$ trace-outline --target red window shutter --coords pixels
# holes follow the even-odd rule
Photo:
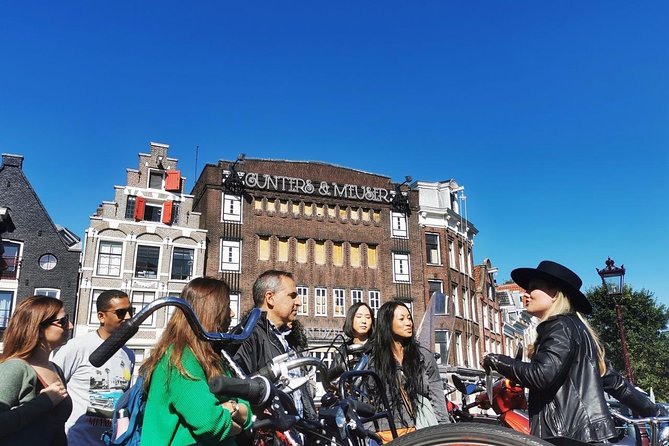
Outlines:
[[[137,197],[135,202],[135,206],[134,217],[136,221],[140,221],[144,219],[145,203],[146,200],[142,197]]]
[[[166,201],[163,203],[162,218],[162,222],[169,225],[172,221],[172,217],[173,203],[172,201]]]
[[[181,190],[181,176],[179,170],[166,170],[165,191],[177,191],[177,192]]]

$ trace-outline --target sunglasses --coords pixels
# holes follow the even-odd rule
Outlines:
[[[66,315],[60,318],[49,320],[44,322],[43,324],[46,325],[57,325],[64,329],[68,329],[70,321],[69,316],[70,315]]]
[[[127,313],[128,314],[132,317],[133,315],[133,307],[128,307],[130,308],[124,308],[113,310],[103,310],[103,312],[106,312],[113,313],[120,319],[124,319]]]

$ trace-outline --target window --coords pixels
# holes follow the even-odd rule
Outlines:
[[[149,176],[149,181],[148,188],[155,189],[162,189],[163,187],[163,174],[162,172],[150,171]]]
[[[456,268],[455,259],[454,244],[452,240],[448,241],[449,261],[449,267],[451,268]]]
[[[241,241],[235,240],[221,240],[220,257],[221,261],[220,266],[220,271],[233,271],[237,272],[240,271],[240,263]]]
[[[489,316],[488,309],[487,305],[484,304],[483,307],[483,327],[485,328],[489,328]]]
[[[260,236],[258,243],[258,260],[265,261],[269,260],[271,251],[270,248],[270,240],[269,236]]]
[[[137,254],[135,266],[135,277],[143,278],[156,279],[158,276],[158,269],[160,253],[160,247],[140,245],[137,248]]]
[[[181,280],[186,281],[191,279],[194,260],[194,249],[174,247],[172,259],[171,280]]]
[[[351,267],[357,268],[361,266],[360,244],[356,243],[351,243],[350,246],[350,261]]]
[[[307,240],[297,240],[297,246],[296,259],[297,263],[306,263],[307,261]]]
[[[277,261],[283,262],[287,262],[289,257],[289,240],[286,238],[279,238],[277,246]]]
[[[315,316],[327,316],[327,288],[315,288]]]
[[[105,290],[97,289],[93,289],[91,295],[91,299],[89,303],[89,310],[88,325],[98,325],[99,321],[97,315],[97,307],[96,303],[99,296]]]
[[[133,310],[133,314],[135,314],[142,308],[155,299],[155,293],[146,291],[134,291],[131,298]],[[140,326],[154,326],[154,319],[155,313],[151,313],[151,314]]]
[[[371,268],[377,268],[378,263],[377,248],[376,246],[369,246],[368,244],[367,249],[367,259],[368,267]]]
[[[239,324],[240,311],[239,302],[239,294],[230,294],[229,298],[230,300],[230,306],[231,310],[235,313],[235,315],[231,320],[230,327],[233,327]]]
[[[455,338],[455,342],[456,366],[460,366],[463,365],[463,358],[461,340],[461,333],[456,333]]]
[[[393,263],[393,276],[394,282],[410,282],[409,259],[409,254],[392,253]]]
[[[462,245],[459,245],[458,249],[459,257],[459,271],[464,272],[466,272],[463,252],[464,250]]]
[[[443,283],[440,281],[428,281],[429,287],[430,298],[434,300],[434,314],[447,314],[446,307],[446,298],[443,292]]]
[[[452,283],[452,296],[454,307],[454,315],[456,316],[460,316],[460,309],[459,292],[459,288],[457,284],[456,283]]]
[[[474,358],[473,342],[472,340],[473,336],[472,335],[468,335],[466,339],[467,349],[467,360],[465,365],[468,367],[475,367]]]
[[[467,289],[463,287],[462,292],[462,304],[463,318],[468,319],[470,318],[469,312],[470,308],[469,301],[469,297]]]
[[[173,201],[172,203],[171,222],[172,224],[177,225],[179,222],[179,216],[180,202],[176,201]]]
[[[351,305],[361,302],[363,302],[363,294],[362,290],[356,289],[352,290],[351,291]]]
[[[132,195],[127,196],[125,214],[125,219],[134,219],[135,210],[136,204],[136,196]]]
[[[435,330],[435,352],[439,353],[440,357],[437,362],[441,364],[448,364],[448,358],[450,339],[450,332],[446,330]]]
[[[333,254],[332,259],[334,267],[335,266],[343,266],[343,246],[342,242],[333,242]]]
[[[325,243],[322,241],[315,241],[314,248],[314,260],[317,265],[324,265],[325,263]]]
[[[263,198],[261,197],[255,197],[254,200],[254,210],[258,211],[262,211],[263,209]]]
[[[97,266],[97,275],[106,276],[119,277],[121,273],[122,255],[123,246],[122,242],[100,241],[98,253]]]
[[[162,213],[162,207],[157,205],[151,204],[146,203],[144,207],[144,215],[143,220],[153,222],[160,222]]]
[[[8,241],[2,241],[4,252],[2,258],[7,265],[6,269],[0,272],[0,278],[10,280],[17,279],[20,265],[20,259],[21,245],[17,243],[13,243]]]
[[[304,286],[297,286],[297,293],[302,305],[298,309],[297,315],[301,315],[308,316],[309,312],[308,308],[309,306],[309,288]]]
[[[14,295],[13,291],[0,290],[0,329],[6,328],[8,322],[11,315],[13,299]]]
[[[345,317],[345,290],[337,288],[333,290],[333,301],[334,305],[333,314],[336,317]]]
[[[51,270],[56,267],[57,263],[57,258],[52,254],[48,253],[41,256],[38,261],[39,265],[42,269],[47,271]]]
[[[60,299],[60,291],[59,289],[51,288],[35,288],[34,293],[34,295],[39,296],[44,296],[53,298]]]
[[[474,322],[478,322],[478,318],[476,298],[472,298],[471,301],[471,317]]]
[[[439,236],[436,234],[426,234],[426,258],[428,264],[440,264],[439,247]]]
[[[391,212],[391,225],[392,223],[391,231],[392,237],[398,237],[407,238],[407,224],[406,215],[401,213],[395,212]]]
[[[369,305],[372,309],[376,317],[378,310],[381,306],[380,301],[381,301],[380,296],[380,291],[376,290],[371,290],[373,291],[369,291]]]
[[[223,193],[223,201],[221,221],[226,221],[241,222],[241,217],[242,201],[240,196],[230,195]]]

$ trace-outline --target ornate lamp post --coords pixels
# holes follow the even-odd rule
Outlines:
[[[619,267],[614,266],[614,261],[609,257],[605,263],[607,267],[601,270],[596,268],[599,275],[606,290],[608,296],[614,300],[617,320],[623,356],[627,377],[630,382],[634,384],[633,372],[631,367],[626,339],[620,302],[623,296],[624,288],[624,281],[625,269],[623,264]]]

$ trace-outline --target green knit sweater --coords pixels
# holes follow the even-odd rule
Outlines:
[[[154,446],[170,445],[181,446],[197,444],[204,445],[235,445],[234,437],[228,437],[233,422],[228,411],[220,404],[227,399],[219,399],[210,392],[204,371],[190,349],[186,347],[182,356],[182,364],[187,373],[196,379],[184,377],[176,368],[169,365],[170,348],[157,365],[152,375],[141,435],[141,445]],[[239,399],[240,404],[246,405],[249,413],[244,430],[250,426],[252,415],[248,402]]]

